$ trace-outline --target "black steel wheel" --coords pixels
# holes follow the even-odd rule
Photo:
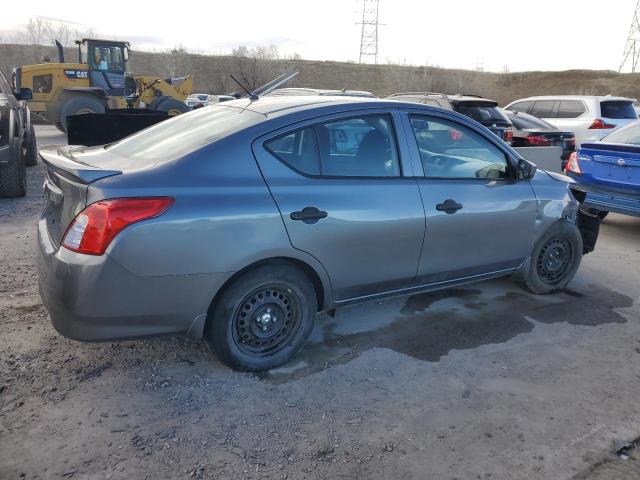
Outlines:
[[[318,306],[314,285],[304,272],[293,265],[283,261],[261,266],[246,272],[228,285],[214,301],[210,309],[205,330],[205,339],[221,361],[235,370],[246,371],[262,371],[282,365],[294,357],[306,343],[314,324]]]
[[[583,241],[581,233],[576,225],[566,220],[560,220],[547,230],[536,243],[532,251],[529,261],[524,263],[521,269],[516,275],[516,281],[527,290],[535,294],[546,294],[564,288],[574,277],[579,267],[583,252]]]
[[[536,262],[536,266],[538,274],[543,281],[548,284],[554,284],[561,280],[567,272],[572,264],[575,253],[569,239],[564,235],[558,234],[548,239],[542,247]]]
[[[233,339],[239,349],[248,355],[257,356],[268,356],[276,353],[290,342],[300,327],[300,309],[299,300],[285,285],[272,284],[255,290],[245,297],[234,314]]]

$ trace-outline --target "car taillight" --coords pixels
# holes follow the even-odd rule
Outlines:
[[[566,164],[565,171],[565,172],[569,172],[577,174],[582,174],[582,171],[578,160],[578,156],[576,152],[572,152]]]
[[[595,119],[589,128],[590,129],[611,129],[616,127],[615,125],[606,123],[604,120],[600,119]]]
[[[548,139],[541,135],[540,135],[531,134],[526,137],[526,139],[529,145],[536,146],[548,146],[550,145],[550,141]]]
[[[504,133],[504,141],[507,143],[511,143],[513,139],[513,128],[511,127],[507,127]]]
[[[88,206],[76,216],[68,228],[63,238],[62,245],[66,248],[75,252],[91,255],[103,255],[111,241],[125,228],[134,223],[156,217],[164,213],[174,202],[173,197],[144,197],[142,198],[125,198],[109,199],[96,202]]]

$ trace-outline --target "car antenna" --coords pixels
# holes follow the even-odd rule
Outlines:
[[[252,94],[243,84],[232,75],[230,75],[231,79],[239,85],[245,92],[249,97],[252,100],[256,100],[260,98],[256,95]]]
[[[293,78],[298,75],[299,71],[295,71],[290,73],[286,73],[286,72],[267,83],[258,88],[252,92],[251,91],[252,95],[266,95],[279,87]]]

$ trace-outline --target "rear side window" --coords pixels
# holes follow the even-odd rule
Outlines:
[[[602,117],[613,119],[634,119],[638,118],[635,108],[633,106],[632,102],[626,101],[602,101],[600,104]]]
[[[272,154],[295,170],[308,175],[335,177],[391,177],[400,175],[399,158],[391,118],[386,115],[366,115],[321,123],[290,132],[265,142],[264,146]]]
[[[523,102],[519,102],[515,103],[506,109],[512,111],[516,112],[527,113],[529,109],[533,102],[529,101],[521,101]]]
[[[462,125],[446,120],[432,117],[412,115],[410,119],[426,177],[435,178],[458,179],[503,179],[509,177],[507,160],[505,154],[494,145],[483,137]]]
[[[534,102],[532,109],[530,113],[535,116],[541,118],[551,118],[554,105],[557,102],[553,100],[540,100]]]
[[[558,107],[557,112],[555,116],[557,118],[577,118],[586,113],[587,109],[583,101],[577,100],[561,100]]]

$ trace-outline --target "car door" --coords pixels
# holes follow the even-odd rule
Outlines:
[[[327,117],[279,130],[257,140],[253,144],[254,153],[270,190],[282,214],[282,218],[293,247],[311,254],[324,266],[330,278],[333,298],[337,301],[405,288],[411,285],[415,277],[424,235],[425,221],[423,208],[416,180],[404,174],[410,162],[405,138],[396,136],[396,121],[392,114],[378,110]]]
[[[418,182],[426,213],[426,232],[416,282],[420,285],[461,280],[467,278],[510,271],[520,266],[531,250],[536,213],[536,199],[529,181],[513,181],[514,166],[508,158],[500,142],[488,132],[477,130],[469,124],[463,124],[450,117],[408,113],[404,122],[407,135],[414,141],[410,143],[415,172],[421,172]]]

